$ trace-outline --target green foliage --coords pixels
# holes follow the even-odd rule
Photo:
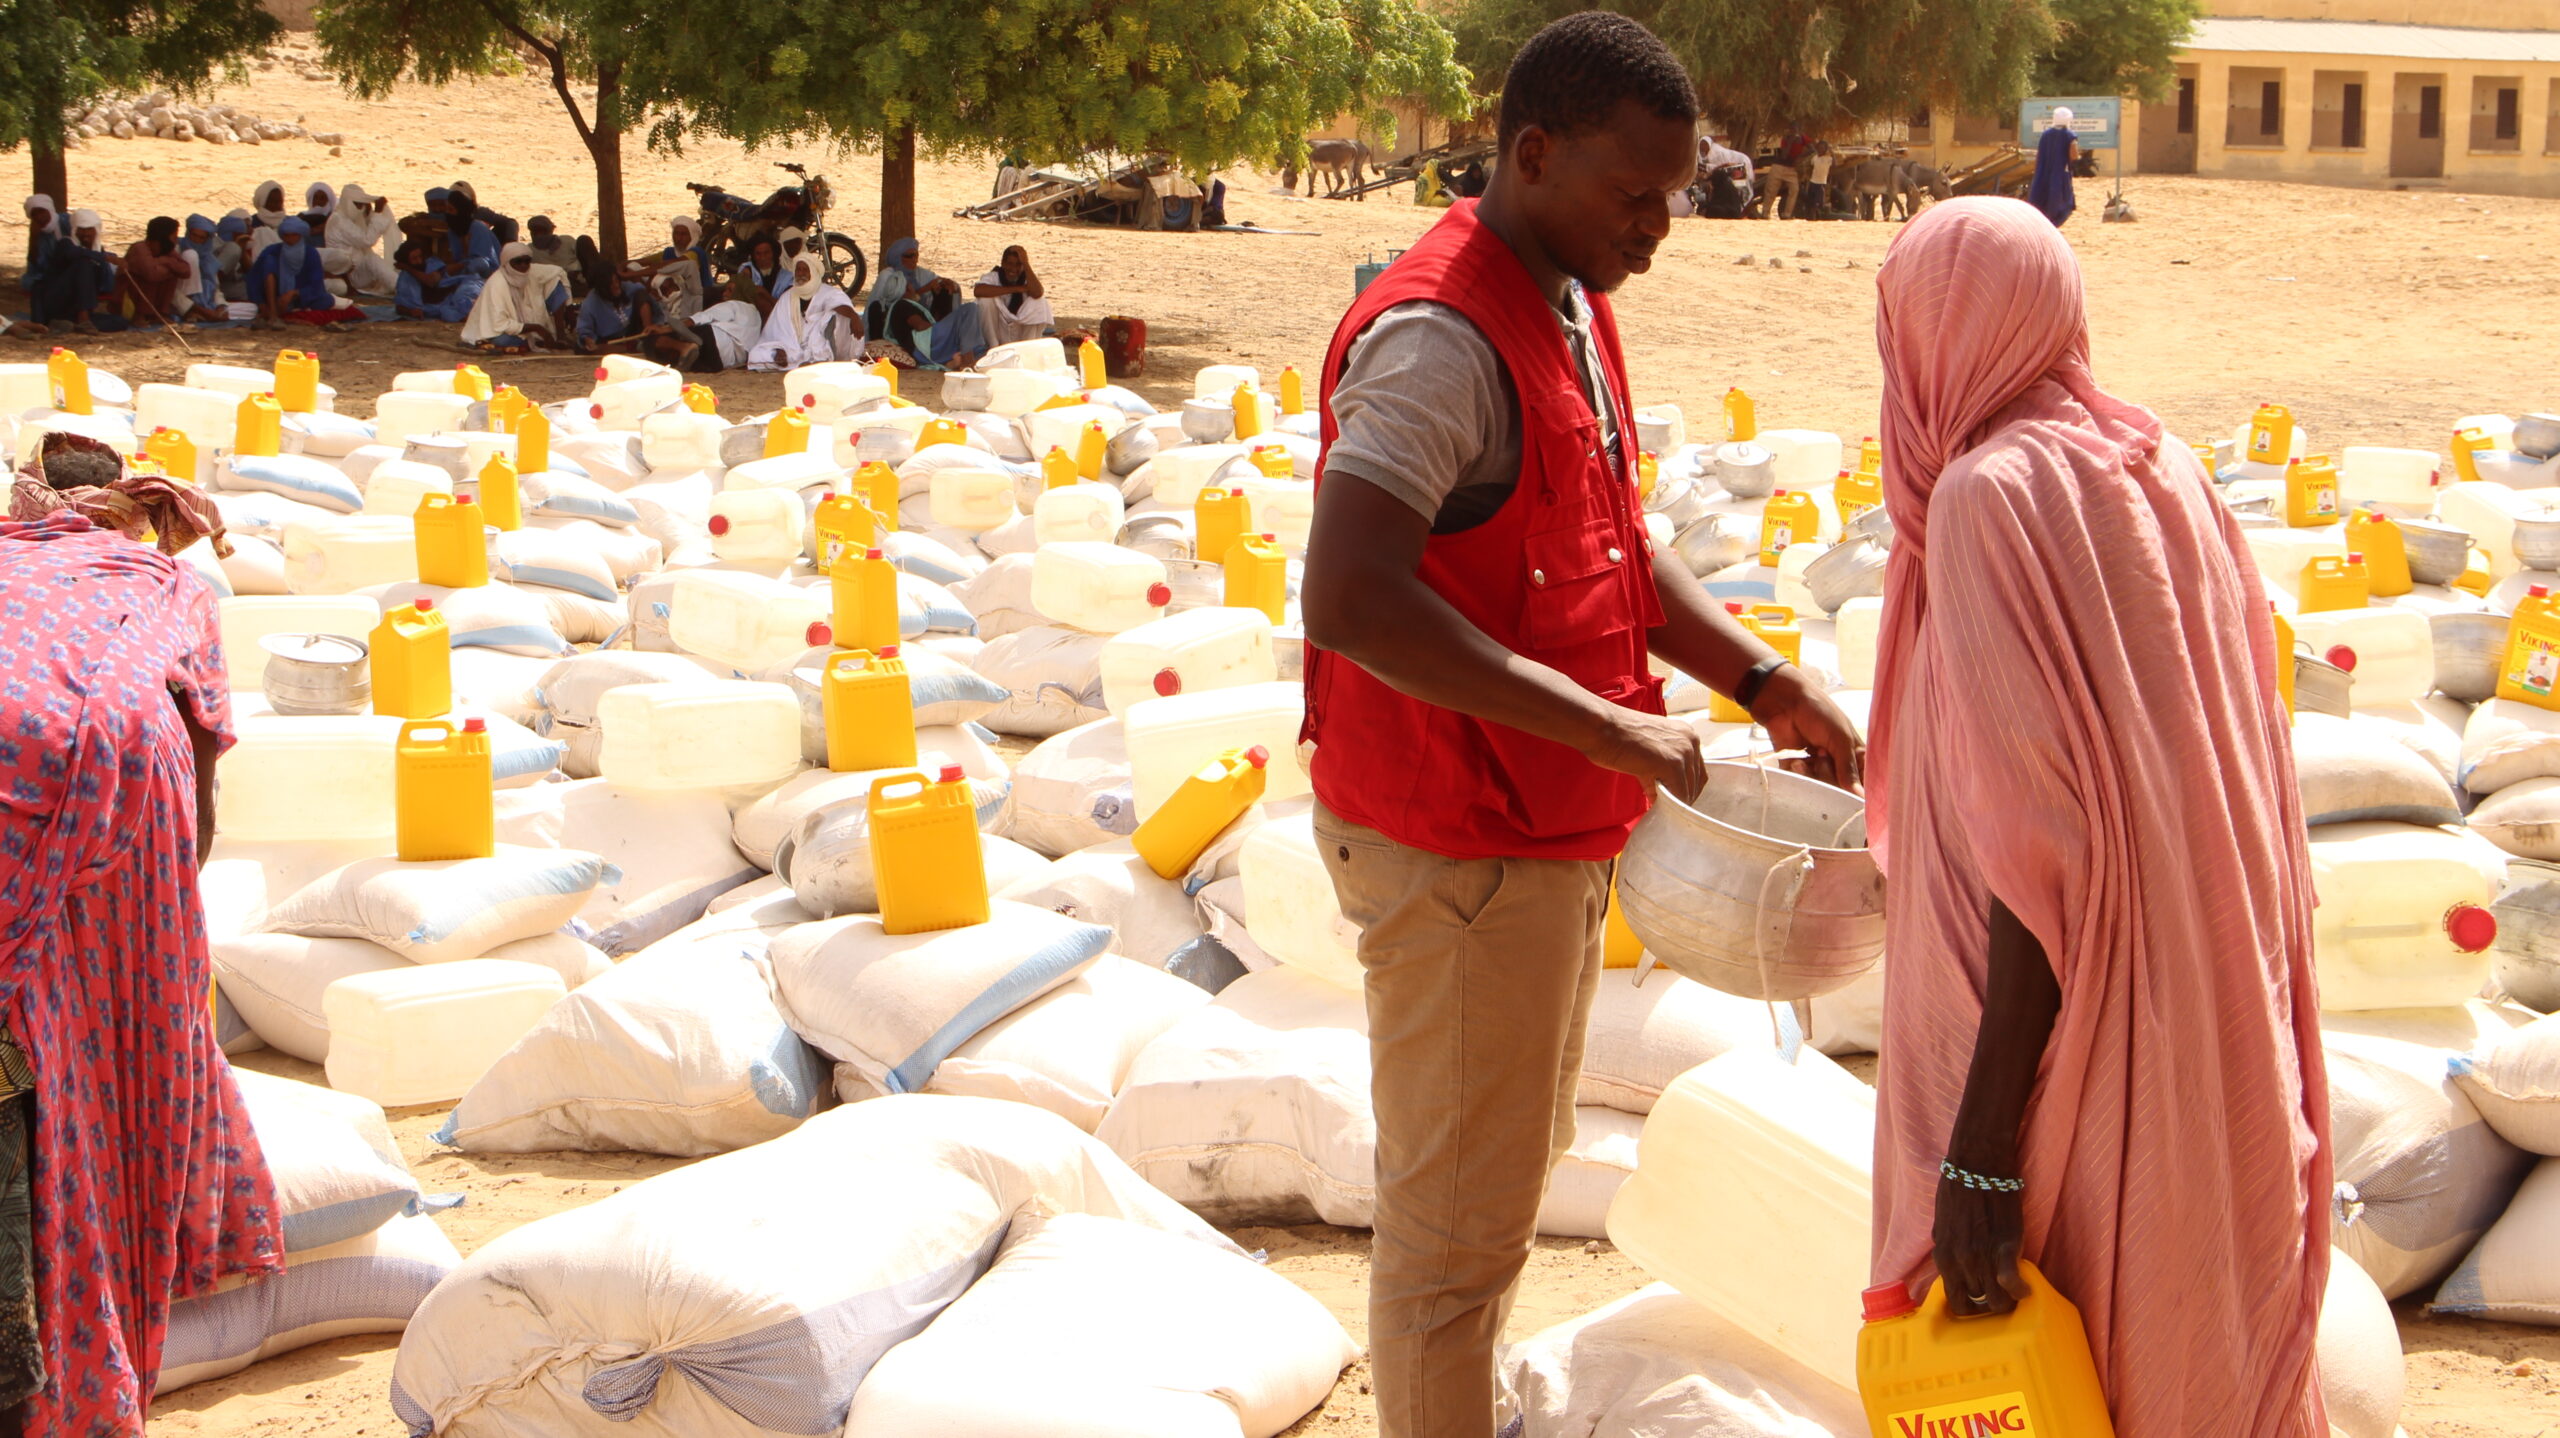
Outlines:
[[[59,151],[64,137],[63,112],[116,92],[161,86],[195,91],[238,72],[240,58],[274,41],[282,27],[253,0],[0,0],[0,91],[0,151],[32,143],[41,151]]]
[[[2038,64],[2035,86],[2036,94],[2130,94],[2151,102],[2167,98],[2175,82],[2174,56],[2202,12],[2201,0],[2049,0],[2060,25],[2054,43]]]

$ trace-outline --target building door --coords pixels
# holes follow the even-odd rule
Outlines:
[[[2401,74],[2395,83],[2389,174],[2394,178],[2433,179],[2444,175],[2444,82],[2441,76]]]
[[[2177,81],[2174,103],[2144,104],[2140,112],[2136,165],[2140,172],[2148,174],[2193,174],[2197,167],[2197,81],[2191,69],[2183,66]]]

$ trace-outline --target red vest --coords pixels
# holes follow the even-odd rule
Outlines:
[[[1477,220],[1474,201],[1461,201],[1361,294],[1337,328],[1322,374],[1323,436],[1328,446],[1337,434],[1330,403],[1352,342],[1387,307],[1420,299],[1446,304],[1464,315],[1492,345],[1514,382],[1522,418],[1522,470],[1513,496],[1490,520],[1470,530],[1428,538],[1420,579],[1500,645],[1549,666],[1612,703],[1662,714],[1662,683],[1649,672],[1645,634],[1662,620],[1631,467],[1612,467],[1555,311],[1506,243]],[[1311,776],[1319,800],[1334,813],[1416,848],[1456,858],[1509,857],[1605,860],[1617,855],[1651,797],[1637,780],[1598,767],[1566,746],[1406,697],[1351,661],[1310,648],[1306,652],[1307,734],[1317,745]],[[1631,409],[1613,314],[1605,298],[1592,294],[1593,330],[1621,422],[1621,454],[1632,450]]]

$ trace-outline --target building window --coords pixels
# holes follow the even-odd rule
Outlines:
[[[2419,95],[2418,138],[2423,141],[2440,140],[2442,133],[2442,86],[2428,85],[2421,87]]]
[[[2283,114],[2286,75],[2279,69],[2234,67],[2229,74],[2225,142],[2229,147],[2270,149],[2282,147],[2285,141]]]
[[[2176,134],[2193,136],[2197,127],[2197,105],[2196,80],[2192,77],[2183,77],[2178,80]],[[2560,81],[2554,81],[2555,108],[2560,108]]]
[[[2274,137],[2281,135],[2282,97],[2281,81],[2270,80],[2262,82],[2259,116],[2259,133],[2264,136]]]
[[[2519,95],[2517,88],[2507,87],[2498,90],[2495,126],[2495,138],[2505,141],[2520,140]]]
[[[2520,114],[2521,80],[2514,78],[2483,78],[2472,81],[2470,148],[2475,151],[2514,152],[2520,149]]]
[[[2311,145],[2316,150],[2362,150],[2366,143],[2365,107],[2366,77],[2363,72],[2318,71],[2313,75],[2313,93]]]
[[[2343,87],[2343,106],[2341,114],[2341,146],[2348,149],[2363,149],[2365,142],[2364,87],[2362,83],[2350,83]]]

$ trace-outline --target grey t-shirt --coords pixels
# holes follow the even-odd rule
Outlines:
[[[1517,388],[1490,341],[1455,308],[1432,301],[1412,301],[1386,309],[1352,344],[1330,401],[1338,432],[1325,460],[1328,474],[1348,473],[1391,494],[1432,522],[1432,532],[1447,534],[1481,525],[1500,509],[1518,483],[1523,441]],[[1587,302],[1576,284],[1556,314],[1614,465],[1619,461],[1619,416],[1604,380]]]

